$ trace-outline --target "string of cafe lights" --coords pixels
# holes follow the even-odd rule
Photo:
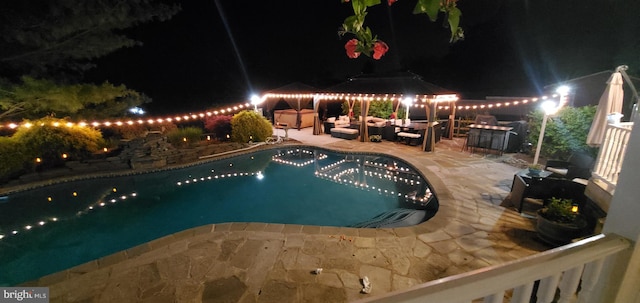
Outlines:
[[[85,121],[73,122],[67,122],[64,126],[70,127],[74,126],[113,127],[132,125],[150,125],[158,123],[171,122],[179,123],[202,119],[213,116],[220,115],[225,115],[243,110],[250,109],[253,105],[250,103],[243,103],[216,110],[186,114],[182,114],[166,117],[151,117],[144,119],[117,119],[89,122]],[[292,98],[296,99],[303,98],[318,98],[318,100],[373,101],[380,101],[387,100],[403,102],[408,99],[402,94],[350,94],[346,93],[324,94],[281,94],[267,93],[260,98],[255,105],[271,98]],[[456,110],[469,110],[498,108],[523,105],[549,99],[549,96],[536,97],[524,99],[471,105],[457,105]],[[413,98],[409,97],[411,101],[411,107],[420,108],[424,108],[428,102],[432,101],[437,103],[452,102],[458,102],[458,97],[454,94],[449,95],[439,95],[434,98],[429,95],[415,95]],[[33,124],[29,122],[9,122],[4,124],[0,124],[0,129],[15,129],[21,126],[32,128]],[[450,109],[450,105],[438,105],[436,109]],[[559,94],[553,94],[550,98],[556,98]],[[61,126],[56,121],[53,126]]]
[[[550,96],[545,96],[523,99],[506,101],[485,103],[484,104],[464,105],[456,105],[456,110],[470,110],[485,109],[502,108],[516,106],[531,104],[536,102],[561,97],[557,94],[554,94]],[[436,108],[441,109],[448,110],[451,106],[439,106]]]
[[[406,97],[402,94],[309,94],[276,94],[270,93],[265,95],[261,98],[261,102],[269,98],[278,98],[307,99],[316,98],[320,100],[333,100],[356,101],[383,101],[387,100],[400,102],[403,104],[410,104],[409,108],[419,108],[423,109],[427,106],[429,102],[442,103],[458,102],[459,100],[455,94],[447,95],[438,95],[434,97],[427,95],[416,95],[412,98]],[[458,111],[469,110],[480,110],[518,106],[530,104],[549,99],[559,97],[559,94],[552,94],[554,95],[510,100],[511,101],[489,102],[481,104],[465,105],[454,105]],[[437,105],[437,110],[450,110],[452,105]]]
[[[177,123],[193,121],[219,115],[225,115],[247,109],[251,108],[249,102],[211,111],[206,111],[195,113],[186,114],[164,117],[152,117],[143,119],[141,118],[135,119],[127,118],[98,121],[89,122],[85,121],[73,122],[67,122],[61,125],[59,122],[52,122],[52,126],[56,127],[63,126],[70,127],[77,126],[84,127],[88,126],[99,127],[116,127],[136,125],[150,125],[168,122],[173,122]],[[28,128],[34,126],[31,122],[16,123],[16,121],[4,124],[0,124],[0,129],[14,129],[23,126]]]
[[[307,94],[280,94],[268,93],[261,98],[261,102],[267,99],[273,98],[278,99],[309,99],[316,98],[319,100],[333,100],[356,101],[384,101],[388,100],[401,102],[404,104],[411,102],[411,107],[418,108],[424,108],[430,102],[442,103],[447,102],[455,102],[459,101],[458,97],[454,94],[438,95],[434,98],[430,95],[416,95],[413,97],[406,97],[402,94],[350,94],[346,93],[338,94],[315,94],[311,93]],[[456,105],[457,110],[488,109],[524,105],[537,102],[541,100],[546,100],[550,98],[557,98],[559,94],[552,94],[554,95],[510,100],[511,101],[491,102],[482,104],[468,105]],[[450,109],[451,105],[438,105],[436,109]]]
[[[318,94],[314,93],[302,94],[282,94],[266,93],[258,102],[262,102],[267,99],[308,99],[327,100],[334,101],[338,100],[351,101],[388,101],[386,100],[405,102],[408,98],[412,103],[417,102],[427,103],[432,101],[437,103],[442,102],[454,102],[458,100],[458,97],[454,94],[438,95],[434,97],[433,95],[416,95],[413,97],[408,96],[406,97],[402,94],[363,94],[341,93],[326,93]]]

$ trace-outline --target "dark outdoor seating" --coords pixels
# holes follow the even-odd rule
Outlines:
[[[333,128],[331,131],[331,136],[333,137],[345,139],[350,140],[356,139],[358,137],[359,133],[358,129],[342,127],[336,127],[338,128]]]
[[[590,155],[584,152],[575,152],[565,161],[551,159],[547,161],[545,170],[553,172],[555,176],[565,178],[570,180],[575,178],[586,179],[588,180],[591,176],[591,172],[595,163],[595,159]]]
[[[378,135],[382,136],[385,126],[367,125],[367,129],[368,135]]]
[[[407,145],[421,145],[424,139],[426,129],[420,129],[415,132],[398,132],[397,135],[398,140],[405,140]]]
[[[546,178],[532,178],[527,180],[518,174],[516,174],[513,179],[510,197],[511,203],[518,208],[518,211],[522,213],[526,203],[532,205],[536,208],[544,207],[548,200],[554,197],[558,198],[573,199],[581,209],[586,201],[585,191],[586,185],[568,179],[548,177]]]
[[[387,125],[383,128],[382,135],[382,139],[392,141],[396,141],[397,137],[396,135],[400,130],[400,128],[396,126],[392,125]]]

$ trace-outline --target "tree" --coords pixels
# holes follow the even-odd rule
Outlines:
[[[338,33],[341,37],[347,34],[352,34],[356,36],[345,44],[346,53],[349,58],[357,58],[361,53],[379,60],[389,49],[388,45],[373,34],[370,28],[364,25],[368,8],[380,4],[382,0],[340,0],[344,3],[350,2],[354,13],[354,15],[347,17]],[[455,3],[459,0],[418,0],[413,11],[414,14],[426,14],[432,23],[437,21],[439,14],[443,12],[445,20],[443,26],[450,29],[451,33],[450,43],[465,39],[463,29],[459,25],[462,14]],[[399,0],[386,0],[389,6],[390,6]]]
[[[578,152],[588,154],[595,158],[597,154],[597,149],[591,147],[586,144],[586,138],[595,114],[596,106],[589,106],[577,107],[565,106],[558,113],[548,119],[543,140],[541,151],[541,156],[548,158],[555,159],[567,160],[571,154]],[[529,141],[533,146],[537,146],[542,121],[544,113],[541,109],[537,109],[529,114]]]
[[[0,136],[0,163],[3,163],[0,166],[0,183],[5,182],[11,178],[23,172],[27,167],[28,159],[23,150],[22,144],[13,138],[10,137]]]
[[[0,84],[0,119],[9,117],[32,118],[37,118],[49,115],[74,118],[81,117],[85,119],[92,118],[104,118],[124,115],[127,109],[150,101],[147,97],[135,91],[128,89],[123,85],[115,86],[107,82],[100,85],[86,84],[61,85],[49,80],[41,80],[24,76],[20,84],[14,84],[6,82]]]
[[[163,21],[169,19],[179,11],[180,6],[159,3],[155,0],[130,0],[126,1],[116,0],[87,1],[81,0],[55,0],[51,1],[33,0],[22,0],[18,1],[1,1],[0,10],[0,69],[3,73],[13,75],[50,76],[60,72],[82,72],[91,67],[90,60],[103,56],[121,48],[141,44],[126,36],[122,30],[147,22],[155,20]]]

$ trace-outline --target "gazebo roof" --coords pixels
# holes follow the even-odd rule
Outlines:
[[[419,75],[409,72],[392,72],[394,73],[376,74],[363,74],[351,77],[347,81],[328,88],[323,91],[327,93],[370,94],[401,94],[406,96],[415,95],[426,95],[430,96],[445,95],[452,95],[457,93],[450,90],[446,89],[425,81]]]
[[[268,94],[278,95],[295,94],[311,94],[316,93],[320,90],[318,88],[298,82],[294,82],[284,86],[273,89],[266,92]]]

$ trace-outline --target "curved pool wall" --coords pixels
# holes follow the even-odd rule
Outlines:
[[[13,285],[92,260],[186,229],[207,224],[229,222],[256,222],[335,226],[395,227],[421,223],[434,215],[438,207],[438,201],[429,183],[414,167],[402,160],[388,155],[369,153],[348,153],[307,146],[285,146],[231,156],[185,167],[149,173],[103,178],[94,178],[35,188],[9,194],[0,203],[0,274],[0,285]]]

